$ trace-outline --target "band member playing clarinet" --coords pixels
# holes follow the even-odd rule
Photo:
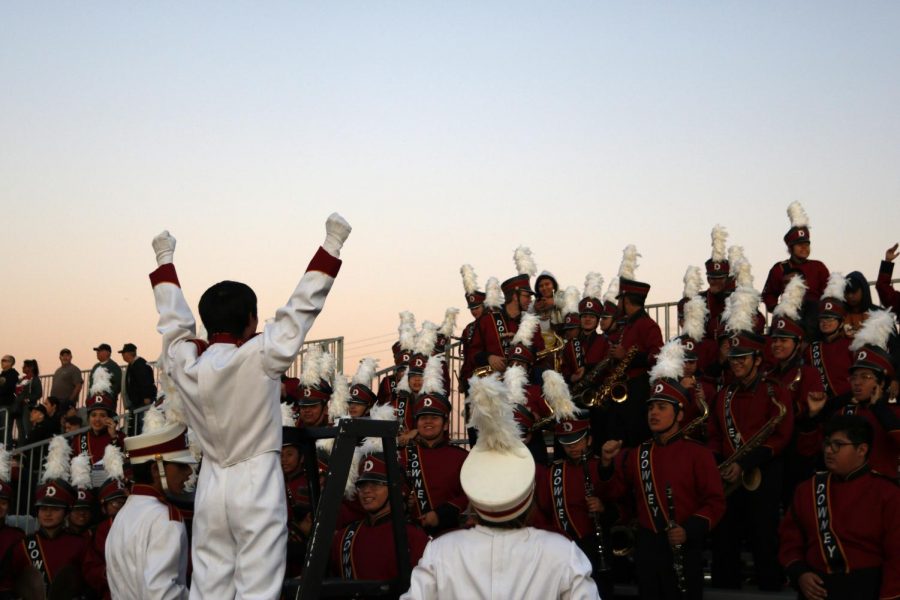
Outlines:
[[[636,448],[623,448],[620,440],[610,440],[603,445],[601,479],[607,482],[606,495],[618,498],[633,498],[638,524],[635,536],[636,552],[636,572],[640,597],[646,599],[702,598],[703,578],[701,555],[704,537],[718,522],[724,513],[725,501],[721,479],[712,453],[701,444],[681,435],[685,404],[689,401],[689,392],[682,386],[684,351],[679,340],[675,339],[664,346],[651,373],[651,396],[647,402],[647,420],[653,437]]]

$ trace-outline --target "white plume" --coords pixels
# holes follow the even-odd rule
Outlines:
[[[296,427],[296,420],[294,416],[293,411],[290,404],[285,403],[280,404],[282,426],[289,427]]]
[[[379,361],[375,358],[367,357],[361,360],[356,372],[352,379],[351,384],[360,384],[370,388],[371,390],[372,381],[376,373]]]
[[[489,309],[498,309],[503,306],[503,294],[498,280],[494,277],[490,277],[487,281],[486,286],[486,295],[484,303],[485,307]]]
[[[532,345],[532,341],[535,334],[540,326],[540,318],[534,313],[527,312],[522,314],[519,326],[511,341],[512,345],[520,343],[530,348]]]
[[[408,375],[408,370],[405,370],[400,380],[397,384],[396,389],[399,392],[406,392],[411,393],[411,390],[409,386]]]
[[[824,298],[835,298],[844,301],[846,285],[846,280],[843,274],[838,272],[831,272],[826,286],[822,296]]]
[[[728,261],[733,272],[737,264],[746,260],[742,246],[738,245],[734,245],[728,248]]]
[[[438,354],[429,357],[423,372],[423,378],[422,393],[429,393],[446,394],[444,383],[443,369],[445,358],[444,354]]]
[[[336,359],[334,355],[326,351],[322,353],[321,372],[322,378],[331,383],[336,375]]]
[[[151,405],[149,409],[144,414],[143,433],[149,433],[160,430],[166,426],[166,418],[157,406]]]
[[[522,366],[518,365],[514,365],[508,367],[503,373],[503,382],[507,389],[509,396],[509,401],[515,404],[526,405],[527,401],[525,393],[525,387],[528,382],[528,375]]]
[[[399,340],[401,349],[411,352],[415,346],[416,340],[416,331],[414,325],[402,324],[399,329]]]
[[[328,415],[330,420],[334,423],[339,419],[349,416],[349,396],[350,398],[349,386],[346,377],[341,374],[337,374],[334,379],[333,386],[333,391],[328,403]]]
[[[794,201],[787,207],[787,214],[791,223],[791,227],[809,227],[809,222],[808,216],[802,205],[798,201]]]
[[[71,477],[70,482],[74,487],[83,489],[92,487],[91,476],[92,465],[90,456],[86,453],[81,453],[71,459]]]
[[[198,474],[197,465],[190,465],[191,473],[183,485],[184,492],[195,492],[198,478]]]
[[[399,313],[400,323],[398,328],[406,326],[415,329],[416,321],[415,317],[413,313],[409,311],[403,311]]]
[[[673,338],[664,344],[656,358],[656,362],[649,372],[650,382],[664,378],[676,379],[680,381],[684,374],[684,348],[681,342],[678,338]]]
[[[61,435],[54,435],[50,442],[45,462],[45,468],[40,480],[41,483],[56,479],[68,480],[69,478],[71,447]]]
[[[434,350],[437,338],[438,329],[436,325],[429,321],[424,321],[421,329],[417,336],[414,348],[414,352],[421,354],[429,357]]]
[[[555,308],[561,311],[564,309],[566,300],[565,295],[565,291],[561,289],[554,292],[553,299],[553,303]],[[569,286],[570,288],[573,286]]]
[[[114,444],[108,444],[104,450],[103,461],[104,469],[108,474],[112,478],[120,481],[124,480],[124,456],[121,450]]]
[[[800,320],[800,310],[807,288],[805,281],[801,275],[795,274],[786,285],[778,304],[773,311],[773,316],[784,316],[796,321]]]
[[[684,285],[683,296],[685,298],[691,298],[699,294],[703,284],[703,278],[700,267],[694,266],[689,266],[687,269],[683,278]]]
[[[892,334],[896,333],[897,323],[897,318],[895,314],[888,310],[883,310],[877,309],[868,311],[868,316],[860,328],[856,333],[850,347],[850,351],[856,351],[866,344],[876,346],[886,350],[889,338]]]
[[[11,464],[9,451],[0,443],[0,482],[4,482],[9,483],[11,476]]]
[[[387,421],[396,419],[396,412],[394,407],[390,404],[374,405],[370,410],[369,419]]]
[[[471,294],[478,290],[477,276],[473,268],[470,264],[465,264],[461,266],[460,271],[462,278],[465,294]]]
[[[186,424],[183,402],[181,396],[169,377],[166,369],[162,368],[159,373],[159,387],[164,389],[164,401],[161,406],[165,413],[166,421],[170,423]]]
[[[531,251],[528,247],[520,246],[514,251],[514,260],[518,274],[526,274],[530,277],[534,277],[537,272],[537,268]]]
[[[563,300],[561,310],[564,315],[573,314],[578,314],[580,297],[578,289],[574,286],[568,286],[562,294]],[[599,298],[598,296],[594,296],[595,298]]]
[[[313,387],[318,386],[321,379],[321,371],[323,348],[318,344],[309,344],[302,358],[300,378],[301,384],[307,387]]]
[[[112,394],[112,384],[110,372],[104,367],[100,366],[93,373],[91,386],[89,392],[90,397],[103,393],[110,395]]]
[[[682,333],[696,341],[700,341],[703,337],[705,333],[705,326],[709,311],[706,303],[702,297],[698,295],[693,297],[684,304],[684,317],[682,329]]]
[[[634,279],[635,277],[635,271],[638,265],[637,262],[637,258],[641,257],[642,255],[638,253],[635,245],[629,244],[623,250],[623,254],[618,273],[619,278]]]
[[[576,407],[572,401],[569,388],[561,374],[553,370],[545,370],[542,375],[543,383],[542,389],[544,398],[545,398],[554,412],[554,416],[557,421],[576,418]]]
[[[752,288],[740,287],[726,299],[726,305],[722,316],[725,323],[725,330],[729,332],[736,333],[742,331],[753,331],[754,319],[758,309],[761,294]]]
[[[602,293],[602,289],[604,281],[603,277],[600,273],[594,272],[589,272],[585,278],[583,296],[585,298],[591,297],[592,298],[600,299]]]
[[[199,464],[202,460],[203,455],[198,436],[193,429],[189,428],[187,430],[188,444],[188,448],[194,459]],[[196,466],[192,466],[192,468],[196,473]]]
[[[726,246],[728,235],[726,228],[718,224],[716,224],[711,232],[711,244],[712,246],[711,259],[716,262],[723,262],[726,258]]]
[[[606,293],[604,294],[603,299],[604,302],[609,302],[616,303],[619,292],[619,277],[614,277],[611,281]]]
[[[491,450],[503,452],[523,448],[518,427],[514,419],[513,405],[509,400],[507,387],[499,380],[499,374],[495,373],[483,378],[474,377],[469,380],[470,391],[469,398],[471,410],[469,425],[478,430],[478,439],[476,444]]]
[[[447,337],[451,337],[455,331],[457,319],[459,313],[459,309],[454,307],[450,307],[445,310],[444,320],[438,332],[442,335]]]

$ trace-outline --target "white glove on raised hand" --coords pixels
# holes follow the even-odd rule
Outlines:
[[[348,237],[352,229],[350,225],[342,216],[337,213],[332,213],[328,218],[326,222],[326,238],[323,244],[323,248],[335,257],[339,257],[341,248]]]
[[[152,239],[152,246],[156,254],[156,258],[158,266],[172,263],[176,244],[176,239],[166,230],[165,230]]]

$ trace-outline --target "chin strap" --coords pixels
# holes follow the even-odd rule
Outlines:
[[[163,490],[164,494],[168,496],[171,493],[168,487],[166,474],[165,473],[164,463],[162,459],[161,455],[156,455],[155,460],[160,480],[160,483]]]

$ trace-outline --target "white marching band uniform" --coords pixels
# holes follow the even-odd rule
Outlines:
[[[183,398],[186,424],[195,432],[204,456],[196,491],[192,544],[193,574],[190,598],[222,600],[237,598],[272,600],[280,596],[285,571],[286,521],[285,487],[280,465],[282,434],[280,403],[280,376],[293,364],[306,335],[324,304],[341,262],[332,252],[320,247],[290,298],[260,334],[242,344],[214,343],[201,353],[195,342],[195,321],[181,290],[172,264],[164,264],[151,275],[159,317],[158,330],[163,336],[162,351],[170,378]]]
[[[504,600],[509,598],[542,600],[553,598],[580,600],[598,598],[597,586],[591,576],[591,563],[575,543],[556,533],[531,528],[503,529],[476,525],[473,529],[451,532],[429,542],[420,561],[413,571],[409,590],[400,600],[428,599],[433,598],[469,600],[474,598]]]
[[[130,495],[117,516],[110,530],[106,544],[107,576],[111,595],[113,599],[184,600],[188,598],[186,575],[188,560],[187,532],[184,523],[170,518],[170,507],[151,496],[143,495]]]

